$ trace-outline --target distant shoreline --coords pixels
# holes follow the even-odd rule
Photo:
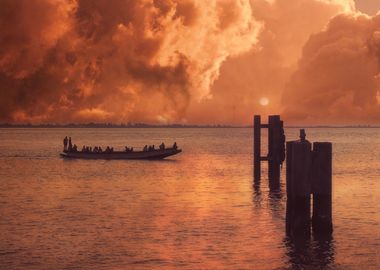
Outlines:
[[[118,128],[116,129],[124,128],[253,128],[252,125],[243,126],[223,125],[187,125],[181,124],[157,125],[141,123],[129,124],[122,124],[100,123],[74,124],[36,124],[38,125],[30,124],[10,124],[6,123],[4,124],[0,124],[0,128]],[[295,126],[285,126],[285,128],[380,128],[380,126],[372,125],[346,125],[342,126],[326,125],[297,125]]]

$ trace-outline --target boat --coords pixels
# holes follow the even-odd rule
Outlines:
[[[62,158],[73,159],[95,159],[118,160],[152,160],[163,159],[167,157],[175,155],[183,151],[181,149],[173,148],[167,148],[165,149],[157,149],[146,151],[124,151],[102,152],[95,152],[65,151],[59,154]]]

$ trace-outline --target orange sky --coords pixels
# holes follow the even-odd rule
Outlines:
[[[19,0],[3,0],[0,12],[0,122],[64,123],[71,122],[129,122],[249,125],[253,114],[282,114],[288,124],[380,124],[380,15],[375,15],[380,8],[380,0],[306,0],[142,0],[136,1],[108,0]],[[259,103],[264,97],[268,102]]]

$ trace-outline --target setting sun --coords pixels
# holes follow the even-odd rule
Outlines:
[[[261,97],[259,101],[260,105],[265,106],[267,106],[269,103],[269,99],[265,97]]]

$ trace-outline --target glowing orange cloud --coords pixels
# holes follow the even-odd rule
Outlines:
[[[80,0],[63,1],[57,0],[19,1],[3,0],[0,12],[0,88],[2,96],[0,100],[0,122],[85,122],[89,121],[170,123],[174,122],[199,123],[249,124],[254,113],[283,113],[288,123],[335,123],[358,122],[379,123],[378,50],[378,18],[360,14],[352,0],[225,0],[140,0],[136,1]],[[266,106],[259,100],[263,97],[269,99]]]
[[[129,1],[116,0],[111,2],[104,0],[51,1],[47,0],[33,1],[16,1],[6,0],[2,2],[1,17],[5,23],[1,24],[0,79],[3,95],[0,101],[0,121],[30,121],[59,122],[92,120],[166,122],[185,121],[187,107],[191,100],[199,100],[209,95],[210,87],[218,76],[221,64],[228,58],[250,50],[262,26],[253,18],[249,1],[220,0],[208,1],[153,1],[149,0]]]

